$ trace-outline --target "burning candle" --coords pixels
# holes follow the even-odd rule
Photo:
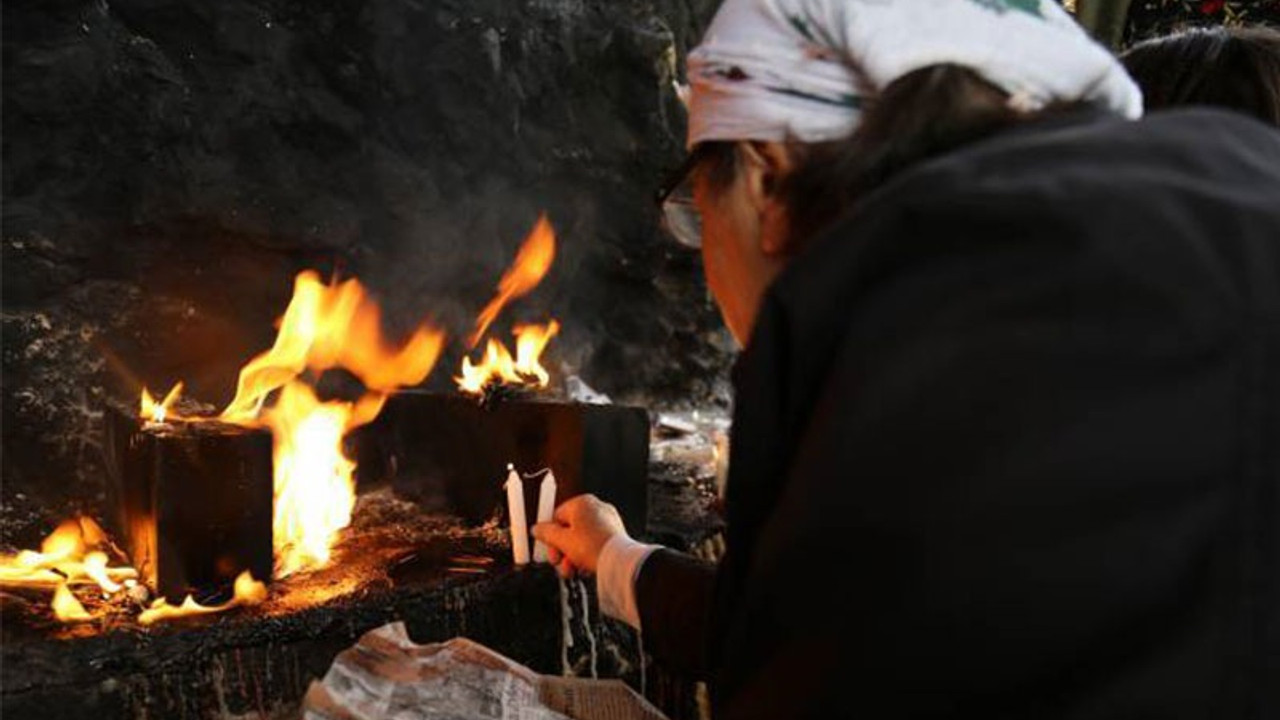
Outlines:
[[[507,496],[513,557],[514,562],[518,565],[529,563],[529,531],[526,517],[523,486],[523,482],[515,470],[513,465],[508,465],[509,472],[505,487]]]
[[[540,486],[539,500],[537,514],[537,523],[547,523],[553,519],[556,491],[556,482],[553,471],[548,470]],[[538,562],[547,562],[549,558],[547,548],[544,542],[537,540],[535,544],[533,559]]]

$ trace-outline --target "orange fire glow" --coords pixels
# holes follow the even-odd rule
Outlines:
[[[169,605],[164,598],[158,598],[138,616],[138,622],[143,625],[149,625],[165,619],[200,614],[208,614],[222,612],[235,607],[259,604],[267,599],[267,590],[264,584],[254,579],[248,570],[239,574],[234,583],[233,598],[226,603],[213,606],[204,606],[198,603],[189,594],[179,606]]]
[[[495,296],[479,315],[475,329],[468,342],[468,347],[474,348],[508,302],[528,293],[538,285],[549,270],[555,257],[556,240],[553,228],[546,216],[542,214],[520,248],[513,264],[501,278]]]

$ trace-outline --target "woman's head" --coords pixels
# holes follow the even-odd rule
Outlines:
[[[703,216],[703,251],[709,283],[734,334],[745,343],[763,293],[793,253],[850,207],[852,201],[909,164],[977,138],[1054,105],[1073,102],[1100,107],[1132,118],[1140,114],[1140,94],[1114,58],[1085,35],[1053,0],[726,0],[688,65],[691,88],[689,144],[696,160],[692,178],[696,203]]]
[[[1148,111],[1187,105],[1210,105],[1228,108],[1248,114],[1275,126],[1280,126],[1280,31],[1262,27],[1242,28],[1213,27],[1193,29],[1140,43],[1125,53],[1121,59],[1143,91]]]

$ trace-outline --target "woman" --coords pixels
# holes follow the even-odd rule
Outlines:
[[[1193,29],[1143,42],[1128,50],[1122,57],[1123,64],[1142,88],[1147,111],[1191,105],[1208,105],[1229,108],[1251,115],[1264,122],[1280,128],[1280,31],[1265,27],[1230,28],[1215,27]]]
[[[1171,112],[1138,122],[1140,96],[1119,65],[1048,0],[726,0],[691,60],[690,167],[707,277],[729,327],[746,347],[733,374],[736,394],[727,499],[727,554],[717,568],[630,540],[612,508],[589,496],[568,501],[534,534],[556,548],[561,571],[595,573],[604,611],[642,628],[645,645],[662,663],[709,679],[715,717],[1280,717],[1280,532],[1280,181],[1280,135],[1251,120],[1209,110]]]

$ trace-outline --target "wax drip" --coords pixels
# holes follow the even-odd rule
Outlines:
[[[593,679],[598,679],[597,660],[597,642],[590,623],[589,600],[587,589],[580,577],[576,581],[581,594],[582,606],[582,623],[587,640],[588,639],[590,647],[590,661],[591,675]]]
[[[638,627],[635,629],[636,635],[639,663],[639,672],[640,676],[639,680],[641,696],[647,697],[646,676],[646,671],[647,665],[644,645],[642,628]]]
[[[574,676],[573,668],[570,663],[568,651],[574,643],[570,619],[572,612],[569,601],[567,580],[558,576],[562,621],[561,655],[562,663],[562,675],[568,677]]]

